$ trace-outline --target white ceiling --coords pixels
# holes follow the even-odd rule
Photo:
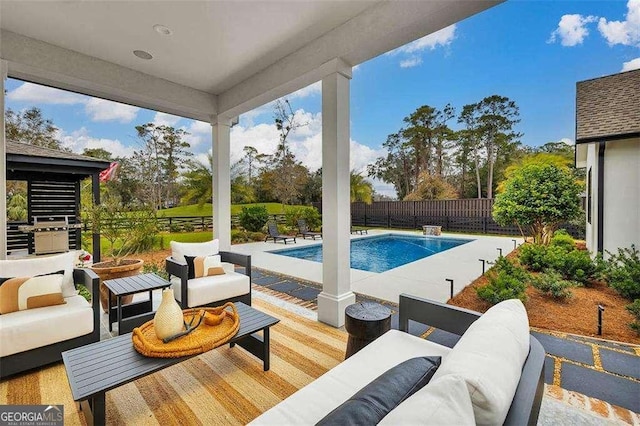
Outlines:
[[[384,0],[368,1],[356,0],[166,1],[127,1],[59,0],[37,1],[0,0],[0,58],[7,61],[10,76],[121,102],[201,120],[212,120],[219,116],[231,118],[337,72],[349,75],[353,66],[487,9],[504,0]],[[134,49],[152,53],[154,59],[146,61],[133,56]],[[170,36],[161,35],[152,28],[158,23],[174,31]]]
[[[260,70],[268,66],[352,18],[377,2],[371,1],[222,1],[216,2],[194,1],[83,1],[41,2],[25,1],[2,1],[0,7],[1,27],[7,30],[203,91],[215,94],[225,91]],[[162,24],[173,30],[173,34],[167,37],[153,30],[154,24]],[[137,49],[153,54],[153,60],[147,61],[135,57],[132,52]]]

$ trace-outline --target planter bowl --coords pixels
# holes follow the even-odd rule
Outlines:
[[[108,280],[136,275],[141,272],[144,262],[140,259],[126,259],[121,261],[121,265],[117,265],[112,261],[100,262],[92,265],[91,268],[101,279],[100,287],[101,305],[104,312],[107,313],[108,309],[108,298],[109,291],[103,283],[106,280]],[[123,305],[130,303],[133,299],[133,295],[129,295],[122,298]],[[112,306],[116,306],[116,298],[112,295],[111,300]]]

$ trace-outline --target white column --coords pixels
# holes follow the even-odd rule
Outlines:
[[[344,326],[344,312],[346,307],[355,302],[355,294],[351,291],[350,270],[350,101],[350,74],[336,72],[322,79],[322,175],[323,190],[322,195],[323,229],[323,290],[318,296],[318,320],[336,327]]]
[[[212,121],[212,142],[213,164],[213,237],[219,239],[221,250],[229,250],[231,246],[231,217],[230,210],[231,204],[230,181],[230,134],[231,120],[218,117]]]
[[[7,62],[0,59],[0,259],[6,259],[7,251],[7,240],[6,191],[7,174],[6,165],[5,123],[5,83],[7,76]]]

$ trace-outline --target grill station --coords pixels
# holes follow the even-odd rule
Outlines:
[[[81,228],[82,224],[79,223],[69,224],[69,216],[33,216],[33,225],[22,225],[17,228],[21,231],[33,234],[34,248],[34,255],[42,254],[57,253],[69,251],[69,229]]]

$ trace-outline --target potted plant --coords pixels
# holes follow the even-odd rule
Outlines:
[[[142,250],[151,248],[158,232],[158,226],[154,210],[146,206],[137,206],[133,208],[126,206],[116,197],[110,196],[102,203],[98,205],[93,204],[88,210],[93,232],[98,233],[108,241],[108,249],[106,255],[107,260],[92,264],[91,268],[101,279],[100,291],[101,295],[101,304],[104,311],[108,312],[108,289],[101,283],[106,280],[125,277],[139,274],[143,266],[143,260],[127,257]],[[123,298],[123,303],[130,303],[133,295]],[[116,298],[111,298],[114,306]]]

